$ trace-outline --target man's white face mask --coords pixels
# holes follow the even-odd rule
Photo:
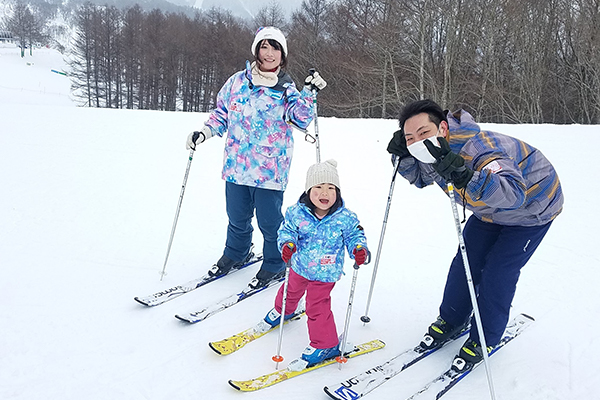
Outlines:
[[[435,163],[436,159],[432,155],[424,144],[425,140],[429,141],[435,146],[439,148],[440,146],[436,135],[423,140],[411,144],[407,148],[410,154],[418,160],[424,163],[431,164]]]

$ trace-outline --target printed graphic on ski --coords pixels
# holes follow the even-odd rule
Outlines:
[[[345,381],[324,387],[324,391],[333,399],[342,400],[358,399],[366,395],[406,369],[429,356],[449,343],[457,339],[466,335],[469,331],[469,327],[465,327],[465,329],[443,342],[441,342],[435,347],[428,349],[424,348],[420,345],[410,348],[389,360]]]
[[[256,391],[276,384],[311,371],[333,364],[337,364],[336,359],[330,359],[300,371],[291,371],[284,369],[267,374],[254,379],[246,380],[230,380],[229,384],[236,389],[242,391]],[[356,345],[352,351],[346,353],[346,357],[351,358],[366,354],[384,347],[385,343],[377,339],[358,345]]]
[[[433,380],[406,400],[412,400],[416,399],[421,400],[434,399],[436,400],[440,398],[459,382],[467,376],[467,375],[484,362],[480,362],[464,372],[458,372],[451,368]],[[534,322],[533,318],[525,314],[520,314],[513,319],[507,327],[503,337],[500,342],[489,354],[490,357],[519,335],[530,325]]]
[[[218,354],[223,355],[229,355],[239,350],[249,343],[279,328],[279,325],[265,330],[265,326],[270,327],[266,322],[262,322],[244,331],[223,340],[213,342],[209,342],[209,347]],[[305,314],[305,308],[303,304],[288,320],[284,321],[284,325],[291,321],[300,319]]]
[[[135,297],[134,300],[143,305],[151,307],[159,305],[192,291],[209,283],[229,275],[243,269],[260,261],[263,259],[262,254],[255,254],[246,263],[239,267],[231,270],[225,274],[217,276],[210,276],[208,273],[199,278],[191,280],[183,284],[166,289],[144,297]]]
[[[229,296],[206,307],[199,311],[175,315],[176,318],[182,321],[190,323],[195,323],[200,322],[248,298],[269,288],[278,284],[284,280],[284,276],[268,283],[266,286],[255,289],[248,287],[236,294]]]

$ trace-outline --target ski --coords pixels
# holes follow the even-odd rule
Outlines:
[[[458,372],[452,367],[426,385],[406,400],[420,399],[418,400],[433,399],[439,399],[473,370],[484,362],[481,362]],[[513,319],[507,327],[503,337],[500,342],[488,355],[492,356],[507,344],[523,332],[530,324],[534,322],[533,318],[525,314],[520,314]],[[456,357],[452,366],[460,366],[465,364],[463,359]]]
[[[331,398],[339,400],[352,400],[360,398],[366,395],[406,369],[432,354],[443,347],[447,344],[465,335],[470,331],[467,325],[463,330],[432,348],[428,349],[424,348],[420,344],[413,348],[410,348],[382,364],[376,366],[360,374],[342,382],[333,385],[325,386],[324,390]]]
[[[237,381],[235,380],[229,380],[229,384],[234,388],[240,391],[256,391],[276,384],[311,371],[333,364],[337,363],[336,358],[332,358],[300,371],[292,371],[285,369],[273,372],[254,379]],[[346,352],[346,357],[351,358],[359,356],[383,348],[386,344],[380,340],[376,339],[356,346],[350,352]]]
[[[249,343],[265,335],[274,330],[279,329],[279,324],[269,329],[270,325],[263,321],[262,321],[251,328],[222,340],[213,342],[209,342],[209,347],[220,355],[229,355],[239,350]],[[305,314],[305,308],[303,304],[293,313],[295,314],[284,321],[284,325],[291,321],[300,319]]]
[[[246,299],[271,287],[278,284],[284,280],[284,276],[275,280],[270,281],[268,284],[262,287],[255,289],[250,288],[249,286],[240,292],[229,296],[207,306],[201,310],[193,312],[175,315],[176,318],[180,320],[191,324],[200,322],[224,310],[237,304]]]
[[[231,269],[228,273],[217,276],[210,276],[208,273],[201,277],[187,282],[147,296],[141,297],[134,297],[134,300],[145,306],[157,306],[194,290],[209,283],[229,275],[243,269],[260,261],[263,259],[262,254],[253,254],[247,262],[239,267]]]

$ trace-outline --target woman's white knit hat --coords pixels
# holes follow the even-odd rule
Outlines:
[[[266,39],[272,39],[276,41],[281,45],[284,55],[287,56],[288,52],[286,39],[283,33],[279,29],[275,27],[270,26],[268,27],[262,27],[257,30],[256,35],[252,44],[251,53],[256,57],[258,56],[255,52],[257,44]]]
[[[308,192],[313,186],[321,184],[331,184],[335,185],[340,190],[339,176],[336,167],[337,167],[337,163],[334,159],[330,159],[324,162],[315,164],[310,167],[307,172],[305,191]]]

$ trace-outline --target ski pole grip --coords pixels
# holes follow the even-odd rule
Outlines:
[[[371,253],[367,248],[367,257],[365,261],[362,265],[366,265],[370,263],[371,261]],[[355,262],[354,263],[353,268],[355,269],[359,269],[360,266]],[[363,246],[359,244],[358,246],[357,244],[356,250],[363,249]]]

